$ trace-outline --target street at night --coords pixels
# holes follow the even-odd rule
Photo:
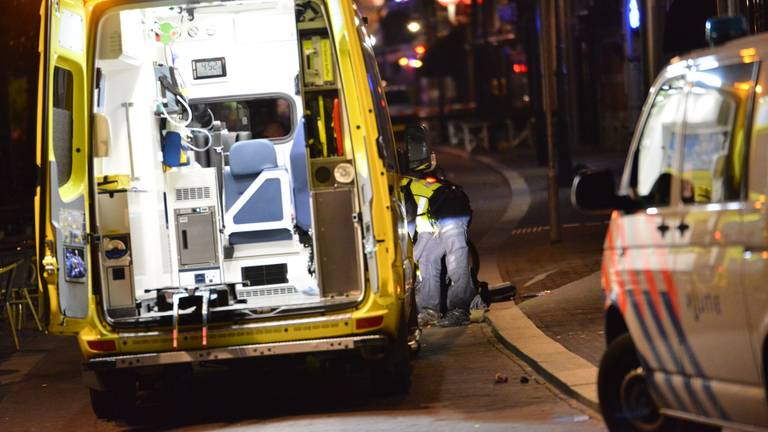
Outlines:
[[[0,431],[450,431],[768,432],[768,95],[768,0],[6,0],[0,19],[0,39],[6,49],[0,72],[0,384]]]
[[[140,429],[210,430],[266,430],[349,431],[361,430],[446,431],[484,430],[497,431],[604,431],[597,412],[549,383],[501,344],[488,324],[474,323],[468,327],[451,329],[429,328],[424,331],[421,350],[412,363],[413,370],[411,390],[404,396],[383,396],[372,394],[369,377],[362,366],[353,363],[331,368],[314,363],[285,366],[273,365],[264,373],[259,363],[233,368],[210,366],[197,369],[194,376],[148,393],[128,419],[112,422],[97,419],[91,411],[87,391],[82,384],[78,358],[80,354],[72,340],[39,335],[30,330],[22,332],[29,339],[22,352],[5,356],[1,368],[0,420],[3,430],[104,430]],[[461,156],[461,152],[439,153],[441,165],[451,179],[464,185],[475,204],[476,213],[471,236],[480,246],[484,266],[496,266],[492,228],[504,215],[511,192],[504,176],[490,166]],[[535,176],[542,171],[528,167],[529,182],[535,185]],[[535,197],[545,193],[540,188],[525,192]],[[587,336],[599,344],[603,335],[594,333]],[[497,373],[506,377],[507,382],[497,382]],[[574,323],[569,330],[578,331],[580,324]],[[600,303],[594,303],[589,306],[600,308]]]

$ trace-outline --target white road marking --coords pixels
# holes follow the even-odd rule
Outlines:
[[[539,274],[535,276],[522,286],[527,287],[543,280],[550,275],[558,271],[558,269],[554,269],[554,270]]]
[[[530,191],[527,184],[522,176],[514,170],[509,168],[486,156],[477,156],[475,159],[491,167],[505,178],[511,191],[513,199],[508,203],[505,213],[498,223],[516,226],[525,215],[531,203]]]
[[[507,235],[500,235],[500,233],[507,233],[514,229],[529,209],[531,202],[530,190],[524,178],[516,171],[486,156],[470,156],[466,151],[448,147],[440,147],[439,151],[466,159],[475,160],[487,166],[504,178],[511,192],[512,197],[507,204],[504,214],[497,222],[494,229],[476,243],[479,249],[487,252],[480,257],[481,263],[491,263],[491,265],[481,265],[479,278],[492,285],[505,282],[502,277],[496,263],[496,253],[504,244],[507,239]]]

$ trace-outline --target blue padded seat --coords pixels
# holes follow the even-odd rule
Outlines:
[[[272,143],[265,139],[238,141],[232,145],[229,154],[229,165],[223,169],[223,176],[226,212],[231,221],[228,228],[230,244],[239,244],[283,240],[292,238],[292,232],[287,227],[262,229],[256,225],[251,228],[240,228],[244,225],[285,222],[286,211],[283,193],[288,193],[287,184],[283,185],[283,180],[287,175],[284,168],[278,167],[275,150]],[[237,209],[233,208],[257,179],[262,183]]]
[[[233,176],[250,176],[257,177],[264,169],[277,168],[276,154],[275,150],[271,142],[266,139],[258,139],[235,142],[232,146],[229,153],[229,167]]]
[[[302,118],[297,127],[290,153],[291,174],[293,182],[293,190],[296,225],[305,231],[309,231],[311,226],[311,220],[310,197],[308,179],[307,158],[307,154],[305,138],[304,119]]]

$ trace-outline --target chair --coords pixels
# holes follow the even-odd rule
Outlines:
[[[296,225],[307,233],[311,229],[311,219],[310,198],[308,178],[307,159],[304,125],[303,117],[300,121],[296,131],[290,153],[291,176],[293,181],[293,194],[296,218]]]
[[[0,314],[4,311],[7,318],[16,349],[20,350],[20,343],[18,338],[17,331],[21,329],[24,321],[23,316],[24,306],[27,306],[33,317],[39,331],[42,331],[42,326],[28,290],[29,286],[33,286],[36,279],[36,271],[33,260],[24,259],[20,259],[16,261],[0,268],[0,299],[2,299]]]
[[[223,171],[224,194],[226,211],[224,215],[225,227],[224,231],[231,245],[286,240],[293,239],[292,203],[289,178],[287,170],[277,164],[276,153],[271,141],[264,139],[238,141],[233,144],[229,153],[229,164]]]

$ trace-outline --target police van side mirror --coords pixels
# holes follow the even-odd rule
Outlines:
[[[627,197],[622,197],[616,194],[616,186],[613,173],[609,170],[588,170],[578,174],[574,179],[571,190],[571,201],[574,207],[580,210],[597,212],[608,211],[615,209],[626,210],[631,207],[630,202],[632,200]]]

